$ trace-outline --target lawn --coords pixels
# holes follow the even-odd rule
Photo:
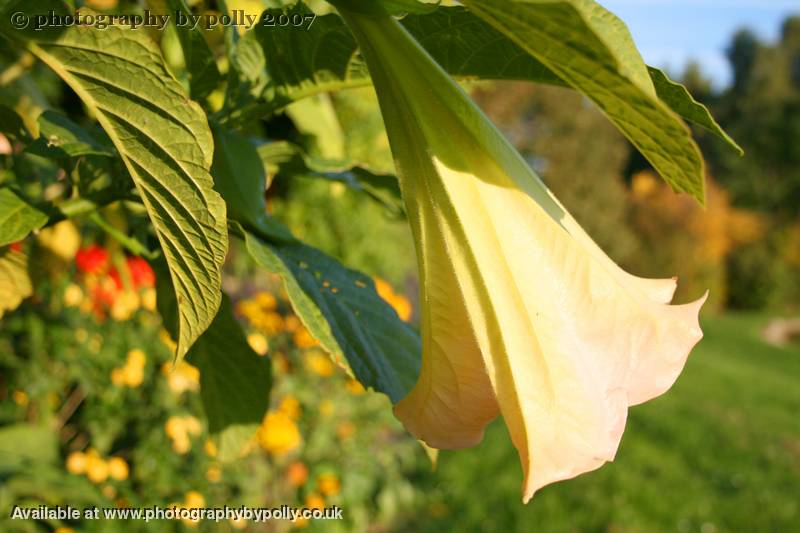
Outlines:
[[[430,500],[427,515],[414,518],[407,526],[432,531],[608,531],[615,532],[700,531],[706,533],[725,531],[797,531],[800,517],[800,347],[777,348],[764,343],[759,336],[766,319],[750,315],[726,315],[704,319],[705,338],[694,351],[680,380],[665,396],[631,410],[628,425],[615,462],[574,480],[541,489],[527,507],[520,504],[521,469],[502,422],[493,424],[481,446],[471,450],[441,453],[437,472],[418,481]]]

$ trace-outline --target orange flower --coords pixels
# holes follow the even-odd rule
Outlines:
[[[284,477],[291,487],[300,487],[308,480],[308,469],[306,465],[299,461],[295,461],[290,463],[285,472]]]

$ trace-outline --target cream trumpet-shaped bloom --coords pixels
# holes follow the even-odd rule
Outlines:
[[[338,9],[358,40],[376,87],[417,248],[422,289],[423,364],[416,387],[395,406],[395,414],[411,433],[433,447],[449,449],[473,446],[482,439],[485,426],[501,413],[524,468],[523,499],[527,502],[539,487],[595,469],[614,458],[625,424],[628,406],[644,402],[665,392],[677,378],[692,347],[703,337],[697,319],[704,298],[688,305],[668,305],[676,287],[675,279],[652,280],[633,277],[616,266],[577,224],[514,149],[468,97],[395,20],[371,7],[366,14],[352,0]]]

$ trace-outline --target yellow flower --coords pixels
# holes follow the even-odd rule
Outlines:
[[[42,229],[37,235],[37,242],[63,261],[71,261],[77,253],[80,247],[80,235],[74,223],[68,220],[66,220],[47,228]]]
[[[307,495],[305,501],[305,507],[309,509],[319,509],[321,510],[325,508],[325,501],[323,497],[318,494],[312,492]]]
[[[120,457],[111,457],[108,461],[108,472],[111,478],[120,481],[127,479],[129,475],[129,467],[126,461]]]
[[[117,494],[116,488],[110,485],[104,485],[101,491],[104,497],[110,500],[111,499],[115,498]]]
[[[294,315],[289,315],[284,320],[284,327],[287,332],[293,333],[299,329],[303,325],[298,317]]]
[[[266,337],[259,333],[252,333],[247,336],[247,341],[251,348],[258,354],[263,356],[267,354],[269,346]]]
[[[311,348],[317,345],[318,341],[311,335],[305,327],[300,326],[293,335],[293,341],[296,346],[301,349],[306,349]]]
[[[165,425],[165,430],[168,436],[172,441],[172,446],[174,451],[179,454],[186,454],[191,448],[191,441],[189,437],[199,435],[202,429],[199,420],[191,416],[172,416],[167,421]]]
[[[86,473],[88,461],[85,453],[78,451],[74,451],[67,456],[66,463],[66,467],[67,471],[73,474],[80,475]]]
[[[188,509],[201,508],[205,506],[205,500],[202,494],[197,491],[191,490],[186,493],[184,504],[182,507]],[[182,519],[183,523],[191,527],[196,527],[199,521],[186,518]]]
[[[123,380],[124,384],[131,388],[135,388],[141,385],[143,381],[144,372],[142,367],[136,366],[126,365],[123,369]],[[113,381],[113,374],[112,379]]]
[[[323,377],[329,377],[334,373],[335,369],[334,365],[331,361],[329,356],[319,350],[311,350],[305,354],[305,363],[308,369],[317,374]]]
[[[199,388],[199,382],[200,374],[198,369],[184,360],[180,360],[176,364],[166,363],[162,366],[162,373],[166,376],[170,390],[176,394],[180,394],[186,391],[197,391]]]
[[[129,320],[140,307],[140,298],[137,292],[131,291],[124,291],[116,296],[111,306],[110,315],[115,321],[122,321]]]
[[[63,297],[64,303],[67,307],[79,307],[83,301],[84,297],[83,290],[77,284],[71,283],[65,288]]]
[[[322,495],[327,496],[333,496],[339,493],[341,488],[340,481],[336,475],[329,473],[321,474],[317,479],[317,488]]]
[[[395,406],[395,414],[412,434],[435,448],[453,449],[473,446],[481,441],[486,425],[501,414],[524,467],[523,500],[527,502],[539,487],[589,471],[614,458],[623,431],[628,408],[664,393],[677,378],[693,345],[702,337],[697,318],[703,299],[685,306],[669,306],[677,283],[673,279],[651,280],[630,276],[611,261],[575,221],[497,129],[398,22],[385,13],[364,14],[347,6],[367,4],[349,0],[335,3],[359,42],[378,94],[417,250],[421,281],[423,365],[416,387]]]
[[[243,518],[239,518],[235,519],[230,519],[229,522],[230,523],[232,528],[238,530],[244,529],[247,525],[247,520]]]
[[[133,349],[128,352],[126,364],[132,367],[144,367],[146,360],[146,354],[140,349]]]
[[[263,449],[274,455],[283,455],[296,449],[302,444],[302,438],[297,427],[291,418],[285,413],[281,411],[268,412],[258,432],[258,440]]]
[[[157,303],[156,299],[157,293],[153,287],[144,289],[141,295],[141,306],[146,310],[151,312],[155,312],[157,308]]]
[[[364,387],[358,380],[350,378],[352,379],[348,379],[345,385],[346,389],[350,394],[357,395],[363,394],[365,391]]]
[[[222,476],[222,470],[217,466],[210,466],[206,472],[206,478],[209,482],[216,483],[220,481]]]
[[[272,310],[276,309],[277,305],[277,300],[273,294],[268,292],[259,292],[255,297],[256,302],[262,309],[267,310]]]
[[[53,530],[53,533],[75,533],[73,529],[69,527],[65,527],[61,526],[62,527],[58,527]]]
[[[109,475],[109,470],[108,463],[95,453],[87,454],[86,474],[89,480],[98,484],[106,481]]]
[[[184,506],[189,509],[196,508],[201,508],[205,506],[205,499],[202,494],[197,491],[191,490],[186,493],[184,501]]]
[[[272,311],[261,314],[255,324],[269,335],[274,335],[283,331],[284,327],[283,317],[277,312]]]
[[[14,402],[18,405],[23,407],[28,405],[29,401],[29,397],[24,391],[20,390],[15,390],[12,394],[12,398]]]
[[[183,455],[189,452],[191,448],[191,442],[185,433],[177,436],[172,442],[172,447],[175,452],[181,455]]]
[[[286,415],[293,420],[298,420],[301,415],[302,409],[298,400],[294,396],[288,395],[282,399],[280,404],[278,410]]]
[[[408,299],[401,295],[397,294],[388,282],[376,277],[374,280],[376,290],[379,296],[393,307],[401,320],[406,321],[410,320],[412,312],[412,307]]]
[[[218,449],[215,443],[211,439],[207,439],[204,444],[204,450],[207,455],[211,457],[216,457],[218,454]]]

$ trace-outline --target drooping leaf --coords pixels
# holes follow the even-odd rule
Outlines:
[[[530,54],[512,38],[463,7],[439,7],[431,10],[429,3],[422,11],[411,11],[400,22],[448,73],[460,80],[481,79],[527,81],[569,87],[569,83],[535,56]],[[269,72],[269,91],[264,94],[269,99],[279,96],[270,106],[275,109],[302,98],[322,92],[369,85],[368,75],[354,39],[344,32],[343,23],[338,16],[331,14],[319,17],[314,26],[301,36],[287,30],[267,32],[266,28],[253,33],[264,50],[258,57],[284,57],[288,59],[271,66]],[[707,128],[738,152],[738,146],[688,93],[666,79],[659,69],[649,68],[648,72],[659,98],[676,113],[688,120]],[[266,64],[250,62],[252,77]],[[638,82],[646,86],[647,80],[639,74]],[[304,13],[302,4],[298,4],[292,9]],[[327,46],[328,40],[336,40],[337,46]],[[255,55],[251,43],[247,56]],[[613,23],[620,33],[619,23]]]
[[[159,50],[144,31],[112,25],[103,30],[85,27],[56,28],[51,31],[21,33],[0,24],[0,30],[10,39],[25,38],[29,49],[63,79],[92,111],[120,154],[140,194],[165,253],[180,312],[177,356],[182,357],[195,340],[213,320],[220,303],[221,267],[227,250],[226,205],[213,189],[209,170],[212,160],[213,142],[205,115],[200,107],[189,99],[183,88],[165,67]],[[17,1],[6,1],[3,17],[24,3]]]
[[[42,113],[38,118],[39,130],[39,138],[26,148],[27,152],[44,157],[59,158],[67,158],[94,155],[113,157],[115,154],[113,148],[105,145],[98,141],[87,131],[62,114],[49,110]]]
[[[624,24],[600,5],[590,0],[532,0],[523,2],[514,0],[465,0],[465,5],[536,58],[571,86],[593,100],[648,160],[674,190],[691,194],[701,203],[705,202],[704,162],[687,126],[658,98],[646,66],[642,60]]]
[[[23,239],[32,231],[39,229],[47,222],[48,218],[46,214],[40,211],[19,197],[11,190],[3,187],[0,191],[0,247]]]
[[[260,357],[249,345],[233,314],[229,298],[224,295],[219,312],[209,328],[197,341],[187,354],[187,361],[200,370],[200,393],[212,436],[217,439],[220,459],[224,461],[234,459],[240,456],[250,438],[254,435],[268,408],[271,383],[270,362],[268,358]]]
[[[0,250],[0,319],[8,311],[16,309],[25,298],[31,296],[33,290],[28,271],[28,257],[24,252],[18,251],[6,247]]]
[[[221,460],[233,459],[239,456],[247,442],[255,432],[268,408],[271,385],[271,371],[269,359],[258,356],[249,345],[233,313],[228,295],[222,295],[220,310],[209,327],[198,339],[186,355],[186,360],[198,368],[200,375],[200,393],[209,426],[209,430],[217,442]],[[177,305],[174,295],[161,274],[167,270],[163,261],[155,261],[153,266],[157,274],[157,306],[166,330],[174,337],[176,333]]]
[[[267,181],[265,166],[255,146],[246,138],[236,133],[218,128],[214,132],[216,150],[212,167],[212,172],[217,188],[229,206],[229,216],[251,230],[260,234],[285,239],[292,239],[291,234],[267,214],[264,195]]]
[[[741,155],[745,152],[733,138],[727,134],[712,116],[707,107],[694,99],[685,86],[670,79],[662,70],[652,67],[647,67],[659,98],[667,104],[675,112],[687,120],[704,128],[724,141]]]
[[[364,193],[388,210],[389,214],[396,217],[404,217],[404,208],[400,188],[396,177],[391,175],[378,174],[362,167],[345,164],[333,163],[309,156],[302,151],[299,146],[283,141],[263,144],[259,151],[262,159],[267,167],[272,169],[272,173],[294,177],[298,176],[325,179],[342,183],[353,189]]]
[[[250,233],[244,232],[247,250],[259,265],[281,276],[290,299],[296,312],[310,332],[340,365],[348,367],[361,383],[384,393],[395,403],[405,396],[415,383],[419,373],[421,352],[420,339],[410,326],[400,320],[395,311],[379,297],[370,278],[358,272],[346,268],[337,261],[314,248],[297,241],[277,244],[265,241]]]

